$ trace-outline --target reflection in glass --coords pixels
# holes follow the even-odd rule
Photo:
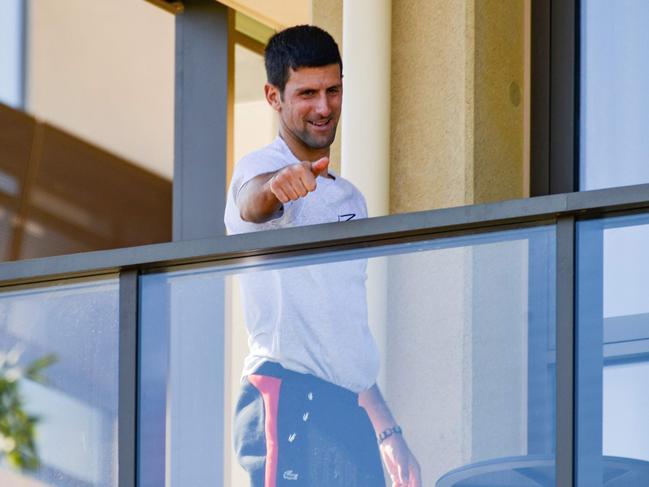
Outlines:
[[[47,2],[24,0],[2,0],[0,15],[0,261],[26,259],[171,241],[173,141],[173,16],[144,1],[119,0],[111,2]]]
[[[649,243],[649,217],[642,215],[579,222],[578,230],[577,373],[577,419],[578,485],[582,487],[610,486],[639,487],[649,485],[649,423],[646,412],[649,405],[647,382],[649,371],[649,302],[646,298],[649,292],[649,260],[646,253]]]
[[[646,61],[646,47],[649,42],[649,32],[646,28],[649,17],[649,2],[638,0],[583,0],[581,6],[581,133],[580,189],[585,190],[645,183],[649,182],[649,166],[646,162],[649,151],[649,139],[646,134],[649,123],[649,99],[646,95],[646,88],[649,84],[649,65]]]
[[[169,181],[23,113],[0,105],[0,260],[16,260],[169,241],[171,237],[171,185]]]
[[[71,487],[76,486],[117,487],[116,455],[117,451],[118,284],[116,279],[104,279],[95,281],[67,281],[40,288],[21,288],[9,289],[0,293],[0,351],[9,362],[16,361],[18,368],[27,368],[36,361],[45,357],[55,357],[55,361],[41,370],[42,382],[23,378],[18,385],[26,412],[39,418],[35,426],[36,448],[41,466],[33,471],[18,471],[9,467],[5,459],[0,465],[0,485]]]
[[[274,279],[305,282],[336,267],[367,270],[367,297],[369,320],[381,357],[380,384],[423,468],[425,485],[460,486],[466,479],[503,485],[532,485],[530,478],[544,478],[539,485],[554,485],[555,406],[554,227],[528,229],[404,244],[373,250],[360,250],[211,268],[195,268],[142,276],[141,461],[141,486],[159,485],[167,470],[172,485],[191,485],[197,478],[227,485],[246,485],[246,477],[231,455],[231,412],[238,393],[242,366],[247,352],[245,331],[246,315],[256,308],[241,298],[240,284]],[[340,280],[338,291],[344,300],[346,280]],[[154,457],[147,454],[155,444],[163,444]],[[214,411],[224,411],[218,422]],[[307,288],[317,294],[317,284]]]
[[[19,470],[28,471],[36,471],[41,465],[36,443],[37,439],[36,434],[40,421],[39,417],[28,412],[23,394],[24,387],[29,385],[29,381],[43,384],[47,379],[43,372],[56,361],[56,357],[52,354],[44,356],[24,365],[20,364],[22,350],[15,348],[5,352],[0,352],[0,458],[4,458],[8,464]]]

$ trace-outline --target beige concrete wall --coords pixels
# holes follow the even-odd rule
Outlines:
[[[80,0],[30,0],[28,5],[27,110],[34,115],[163,176],[171,178],[173,171],[174,55],[174,16],[145,1],[121,0],[103,2]]]
[[[526,0],[402,0],[393,4],[392,82],[391,189],[391,213],[421,210],[484,202],[524,196],[524,168],[527,163],[525,105],[529,96],[525,74],[527,58],[525,53],[526,23]]]
[[[529,160],[525,150],[527,125],[525,119],[528,88],[526,84],[526,54],[525,50],[526,10],[526,0],[480,0],[475,3],[474,135],[474,169],[473,186],[474,202],[478,203],[525,197],[524,172]]]
[[[473,2],[450,0],[404,0],[393,3],[392,54],[392,91],[391,178],[390,211],[395,213],[459,205],[472,202],[472,159],[473,137],[472,122],[473,100],[472,82],[473,60]]]

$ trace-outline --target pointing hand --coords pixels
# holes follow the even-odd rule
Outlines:
[[[269,181],[269,187],[274,196],[283,204],[288,202],[293,201],[305,196],[316,189],[316,177],[326,175],[329,163],[329,157],[324,157],[314,162],[305,161],[288,166],[276,173]]]

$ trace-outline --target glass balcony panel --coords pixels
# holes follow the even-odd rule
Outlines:
[[[67,280],[39,287],[4,288],[0,294],[0,410],[0,485],[27,487],[117,487],[118,322],[118,280],[112,277],[93,280]],[[37,418],[33,432],[24,437],[19,435],[27,426],[17,427],[22,411]],[[17,457],[11,453],[11,445],[19,446],[25,454]],[[27,372],[39,361],[45,362],[37,374]],[[29,449],[28,441],[31,437],[35,442],[36,454]],[[8,407],[15,393],[22,398]],[[32,463],[35,456],[39,461],[39,465]],[[9,423],[16,429],[7,430]]]
[[[242,365],[247,352],[246,322],[262,308],[245,291],[279,279],[285,292],[310,292],[313,298],[300,309],[317,322],[330,322],[355,309],[363,320],[365,304],[381,363],[378,381],[422,467],[425,485],[461,487],[474,480],[483,485],[554,486],[555,405],[555,227],[525,229],[388,246],[372,250],[359,250],[286,258],[245,260],[230,266],[186,268],[141,276],[141,307],[140,486],[247,485],[247,477],[234,458],[231,445],[232,414],[240,387]],[[331,276],[342,276],[328,295],[329,305],[321,301],[322,284]],[[343,339],[335,354],[351,356],[365,351],[347,350]],[[352,282],[366,279],[366,289],[353,287]],[[283,320],[283,326],[293,327],[296,321]]]
[[[647,385],[649,369],[649,302],[646,298],[649,288],[646,277],[649,273],[649,258],[645,257],[649,241],[649,216],[638,215],[580,222],[578,227],[577,386],[577,463],[578,485],[583,487],[614,486],[637,487],[649,485],[649,423],[646,412],[649,405],[649,389]]]

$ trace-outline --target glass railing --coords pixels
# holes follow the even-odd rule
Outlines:
[[[649,474],[649,354],[649,232],[649,214],[636,215],[589,220],[578,223],[577,326],[577,461],[577,476],[579,485],[639,486],[648,484]]]
[[[202,267],[145,274],[141,280],[141,429],[142,486],[164,484],[164,458],[171,462],[169,485],[246,485],[246,476],[230,454],[231,434],[229,426],[240,386],[241,371],[247,351],[246,326],[262,315],[269,328],[280,326],[287,343],[273,344],[274,350],[257,350],[258,354],[272,353],[284,356],[287,364],[308,362],[312,372],[337,374],[330,381],[355,383],[372,350],[354,349],[363,337],[356,337],[345,323],[369,321],[380,355],[380,385],[421,464],[428,482],[466,465],[489,461],[494,467],[504,459],[546,458],[548,471],[553,467],[555,383],[554,324],[555,240],[553,225],[385,246],[379,248],[275,259],[261,263]],[[276,309],[266,301],[280,297],[267,294],[275,282],[294,300],[294,309]],[[293,350],[299,344],[308,344],[308,350]],[[335,369],[337,363],[347,364],[344,370]],[[455,485],[449,479],[438,485]],[[336,342],[335,350],[323,347]],[[334,330],[327,323],[341,323]],[[485,469],[476,466],[476,475]]]
[[[646,421],[646,351],[649,338],[645,316],[649,260],[643,252],[649,225],[649,185],[513,201],[268,232],[0,264],[0,347],[23,367],[45,357],[38,375],[18,380],[25,410],[39,416],[33,428],[39,465],[19,465],[0,444],[0,485],[160,487],[249,484],[234,455],[232,419],[247,353],[246,326],[261,317],[308,346],[301,351],[320,362],[353,364],[348,370],[325,369],[333,380],[355,382],[355,372],[373,359],[371,349],[354,349],[347,330],[321,326],[333,322],[368,321],[380,364],[378,382],[422,468],[424,484],[437,487],[518,486],[641,487],[649,484]],[[313,296],[286,314],[265,306],[267,282],[288,294]],[[291,363],[291,341],[272,345]],[[330,302],[318,301],[326,284]],[[318,345],[339,342],[335,350]],[[298,338],[308,332],[311,341]]]
[[[92,279],[68,279],[37,286],[16,287],[1,290],[0,302],[0,486],[116,486],[117,459],[118,379],[118,281],[114,276]]]

